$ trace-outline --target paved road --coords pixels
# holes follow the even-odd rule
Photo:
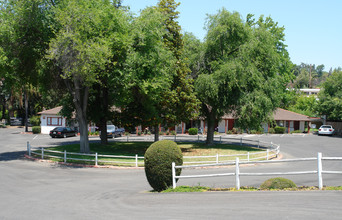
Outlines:
[[[338,191],[284,192],[219,192],[197,193],[171,193],[165,194],[149,193],[150,187],[147,182],[143,170],[135,170],[82,168],[72,168],[46,163],[27,161],[23,156],[27,140],[35,146],[51,146],[66,141],[70,142],[77,141],[77,138],[59,139],[51,139],[45,135],[20,134],[20,129],[0,129],[0,219],[165,219],[297,219],[341,219],[342,212],[340,206],[342,199],[342,193]],[[342,138],[309,136],[279,136],[275,135],[269,136],[249,136],[280,144],[285,158],[306,157],[316,156],[318,150],[328,156],[342,156]],[[224,177],[225,178],[180,180],[179,185],[199,185],[234,187],[234,178]],[[272,171],[280,169],[310,169],[312,164],[292,164],[288,165],[280,164],[269,164],[243,167],[242,170],[267,170]],[[300,185],[317,185],[315,175],[308,175],[302,178],[298,176],[288,177]],[[258,177],[243,177],[240,185],[253,185],[258,186],[265,179]],[[329,175],[324,178],[324,183],[328,185],[341,185],[342,176]],[[184,173],[194,173],[213,172],[212,168],[205,170],[185,170]],[[323,164],[328,167],[337,169],[342,167],[340,162],[336,164]],[[231,168],[219,169],[219,172],[226,172]]]

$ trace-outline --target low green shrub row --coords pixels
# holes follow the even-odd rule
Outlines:
[[[290,134],[297,133],[303,133],[303,131],[301,130],[295,130],[290,132],[292,133]]]
[[[285,133],[285,129],[287,128],[283,127],[276,126],[274,129],[276,134],[284,134]]]
[[[296,184],[292,181],[288,179],[280,177],[275,177],[277,178],[272,178],[267,180],[260,185],[260,191],[261,190],[276,190],[291,189],[295,190],[297,189],[299,190],[303,188],[303,187],[299,187],[297,188]],[[192,186],[194,187],[186,186],[179,186],[174,189],[170,188],[167,189],[162,192],[195,192],[216,191],[233,191],[237,189],[233,188],[213,188],[201,186]],[[258,191],[259,189],[254,187],[245,187],[241,186],[240,190],[247,191]],[[337,190],[340,189],[336,187],[331,190]],[[304,189],[309,188],[305,186]],[[311,188],[316,189],[316,188],[311,187]]]

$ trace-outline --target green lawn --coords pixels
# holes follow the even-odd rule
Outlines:
[[[216,162],[216,154],[223,155],[227,155],[224,157],[220,155],[219,162],[226,162],[229,160],[233,160],[236,158],[228,155],[245,154],[259,152],[259,155],[250,155],[250,159],[257,157],[266,156],[266,152],[257,148],[236,145],[224,144],[219,144],[208,146],[203,143],[191,143],[186,142],[182,143],[177,143],[181,148],[184,157],[189,156],[215,156],[211,158],[184,158],[184,162]],[[96,151],[100,155],[109,155],[130,156],[135,157],[136,153],[139,156],[144,156],[146,150],[151,144],[151,142],[112,142],[105,146],[104,146],[99,143],[90,143],[90,148],[93,155]],[[99,162],[98,165],[104,165],[111,164],[119,166],[135,166],[135,158],[112,158],[99,156],[98,159],[107,162]],[[64,152],[64,151],[78,153],[79,151],[79,144],[74,144],[72,145],[65,145],[56,147],[46,148],[46,150],[50,150]],[[89,159],[94,160],[95,156],[68,155],[67,158],[72,158]],[[94,164],[94,161],[78,161],[70,159],[66,162],[71,162],[87,164]],[[44,155],[58,156],[63,157],[63,154],[52,153],[45,151]],[[138,161],[140,166],[143,166],[143,160],[141,157]],[[51,160],[60,161],[65,161],[62,159],[54,158],[50,158]],[[247,156],[239,156],[240,160],[247,159]],[[38,154],[37,157],[41,157]]]

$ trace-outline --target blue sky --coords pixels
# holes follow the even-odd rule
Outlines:
[[[262,15],[269,16],[281,26],[285,27],[286,42],[291,59],[293,63],[298,64],[302,62],[317,65],[324,64],[326,72],[331,68],[342,67],[342,0],[180,0],[176,1],[182,4],[177,8],[180,13],[179,21],[183,31],[191,32],[198,38],[202,40],[204,39],[206,32],[203,28],[207,14],[214,14],[223,7],[230,11],[236,11],[240,13],[245,20],[247,13],[254,14],[256,18]],[[139,14],[139,11],[148,6],[152,6],[157,4],[158,0],[123,0],[124,5],[130,6],[132,12]]]

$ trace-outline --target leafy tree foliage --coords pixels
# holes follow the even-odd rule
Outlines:
[[[292,87],[300,89],[301,88],[315,88],[320,86],[326,79],[330,74],[329,72],[324,71],[324,64],[316,66],[313,64],[308,64],[302,63],[299,65],[294,65],[293,69],[293,73],[297,77],[293,80]]]
[[[279,105],[280,99],[280,95],[285,89],[285,82],[291,78],[290,70],[292,65],[284,44],[284,28],[280,27],[269,17],[265,19],[261,16],[256,22],[252,15],[248,15],[246,23],[242,20],[240,14],[236,13],[231,13],[222,8],[217,14],[209,16],[206,24],[207,30],[205,56],[205,74],[201,74],[196,81],[195,86],[198,97],[202,103],[202,113],[206,118],[208,126],[207,144],[213,144],[214,126],[223,115],[230,112],[234,113],[238,119],[237,122],[241,128],[259,128],[261,122],[268,120],[270,113]]]
[[[323,87],[318,96],[319,97],[319,101],[317,107],[318,112],[322,115],[326,115],[328,120],[342,120],[342,70],[340,69],[336,69],[326,81],[323,85]]]
[[[55,15],[56,23],[55,27],[56,37],[50,42],[49,57],[57,65],[69,91],[72,96],[77,118],[79,124],[81,137],[80,138],[80,152],[89,152],[88,132],[87,127],[88,123],[87,111],[90,91],[93,85],[100,82],[100,73],[108,71],[107,67],[113,64],[112,59],[113,55],[112,50],[115,46],[114,42],[118,38],[116,29],[121,27],[116,25],[119,19],[114,6],[110,1],[95,0],[91,1],[81,0],[73,0],[69,1],[63,1],[59,3],[55,10]]]
[[[140,15],[133,23],[133,44],[128,57],[127,68],[129,72],[128,76],[129,80],[127,91],[131,92],[127,96],[126,104],[124,104],[122,115],[132,125],[138,125],[151,126],[155,128],[155,141],[159,139],[158,125],[165,124],[171,126],[182,121],[186,121],[192,117],[197,108],[197,101],[193,91],[191,80],[187,75],[189,70],[181,58],[183,50],[183,44],[182,37],[180,33],[180,27],[176,21],[178,14],[175,10],[178,5],[173,1],[160,1],[157,7],[148,8],[142,11]]]
[[[36,0],[28,1],[20,0],[18,1],[6,1],[1,3],[1,8],[0,55],[0,74],[4,79],[4,84],[10,92],[12,99],[14,95],[14,91],[19,91],[19,98],[21,98],[23,93],[25,97],[25,107],[26,111],[25,115],[26,127],[27,132],[28,105],[29,95],[36,91],[34,88],[38,85],[38,81],[41,69],[42,60],[45,55],[45,51],[48,45],[47,42],[51,35],[51,31],[49,27],[48,17],[48,13],[50,5],[46,0]]]

